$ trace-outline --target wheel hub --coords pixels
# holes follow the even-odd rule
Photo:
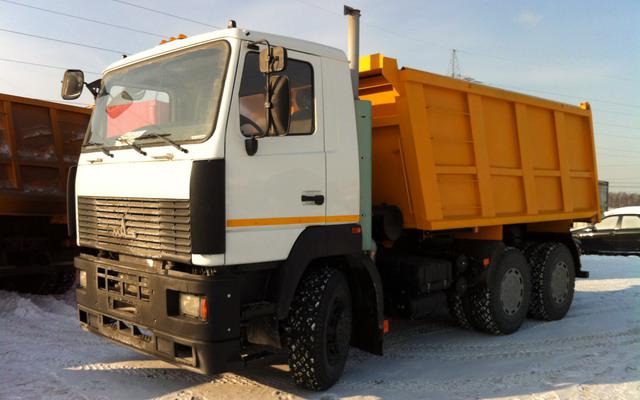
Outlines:
[[[562,304],[565,300],[569,291],[569,285],[570,279],[569,268],[565,262],[561,261],[555,265],[555,267],[552,272],[551,281],[551,294],[553,301],[557,304]]]
[[[516,267],[510,267],[505,273],[502,279],[500,290],[500,298],[503,310],[509,316],[516,314],[521,308],[524,297],[524,280],[521,272]]]

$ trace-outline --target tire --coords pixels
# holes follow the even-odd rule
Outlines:
[[[489,267],[495,269],[489,272],[487,285],[481,288],[477,288],[470,293],[470,319],[473,326],[477,329],[494,335],[509,334],[518,330],[526,318],[529,307],[531,292],[531,282],[530,269],[526,259],[520,251],[514,248],[506,248],[496,264]]]
[[[309,271],[303,276],[295,295],[285,325],[285,340],[289,353],[288,363],[295,383],[302,388],[319,391],[327,389],[337,382],[342,374],[348,355],[352,329],[352,306],[351,297],[347,281],[343,273],[330,267],[324,267]]]
[[[447,297],[449,311],[451,315],[455,321],[461,328],[469,330],[473,328],[468,310],[468,307],[465,307],[466,299],[467,295],[459,296],[455,294],[449,294]]]
[[[562,319],[571,307],[575,288],[575,265],[571,252],[564,244],[556,242],[545,242],[537,246],[530,253],[528,260],[532,270],[532,296],[528,314],[533,318],[549,321]]]

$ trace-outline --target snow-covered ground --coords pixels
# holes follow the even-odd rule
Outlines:
[[[293,387],[286,372],[285,359],[277,356],[256,362],[234,373],[226,373],[216,377],[206,377],[178,369],[169,364],[142,356],[81,330],[77,324],[72,292],[61,297],[19,295],[0,291],[0,399],[30,398],[77,399],[138,399],[147,398],[186,399],[286,399],[299,397],[327,400],[341,398],[432,399],[507,398],[532,399],[640,399],[640,257],[583,257],[585,269],[592,271],[590,280],[578,280],[576,295],[572,309],[564,320],[555,322],[527,321],[519,332],[509,336],[495,337],[456,328],[447,315],[436,316],[425,322],[406,324],[392,322],[392,331],[387,337],[384,358],[353,350],[342,381],[326,393],[303,392]]]

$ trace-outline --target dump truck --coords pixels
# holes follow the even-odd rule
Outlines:
[[[67,235],[66,193],[68,169],[77,163],[91,110],[86,108],[4,94],[0,94],[0,288],[44,294],[49,293],[63,293],[72,287],[75,277],[74,259],[76,246]]]
[[[516,332],[527,316],[544,320],[563,319],[572,303],[575,277],[587,277],[569,231],[572,221],[598,219],[600,204],[590,105],[573,106],[398,66],[396,60],[379,54],[358,57],[359,10],[344,8],[349,17],[349,55],[321,44],[239,28],[230,20],[229,28],[188,38],[178,37],[109,65],[100,80],[87,83],[81,70],[66,71],[61,95],[68,100],[79,96],[86,85],[97,99],[77,168],[70,174],[75,234],[81,253],[74,261],[80,278],[77,293],[80,326],[123,345],[203,374],[217,373],[272,352],[286,351],[294,382],[305,388],[324,391],[340,378],[351,346],[382,355],[384,335],[396,318],[419,319],[448,307],[460,326],[497,335]]]

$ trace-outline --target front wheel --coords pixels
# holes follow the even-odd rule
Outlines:
[[[336,269],[327,266],[307,272],[303,277],[295,294],[289,314],[285,323],[285,338],[289,353],[289,366],[296,384],[309,390],[326,390],[338,381],[343,371],[348,355],[352,329],[352,306],[351,297],[347,281],[343,273]]]

